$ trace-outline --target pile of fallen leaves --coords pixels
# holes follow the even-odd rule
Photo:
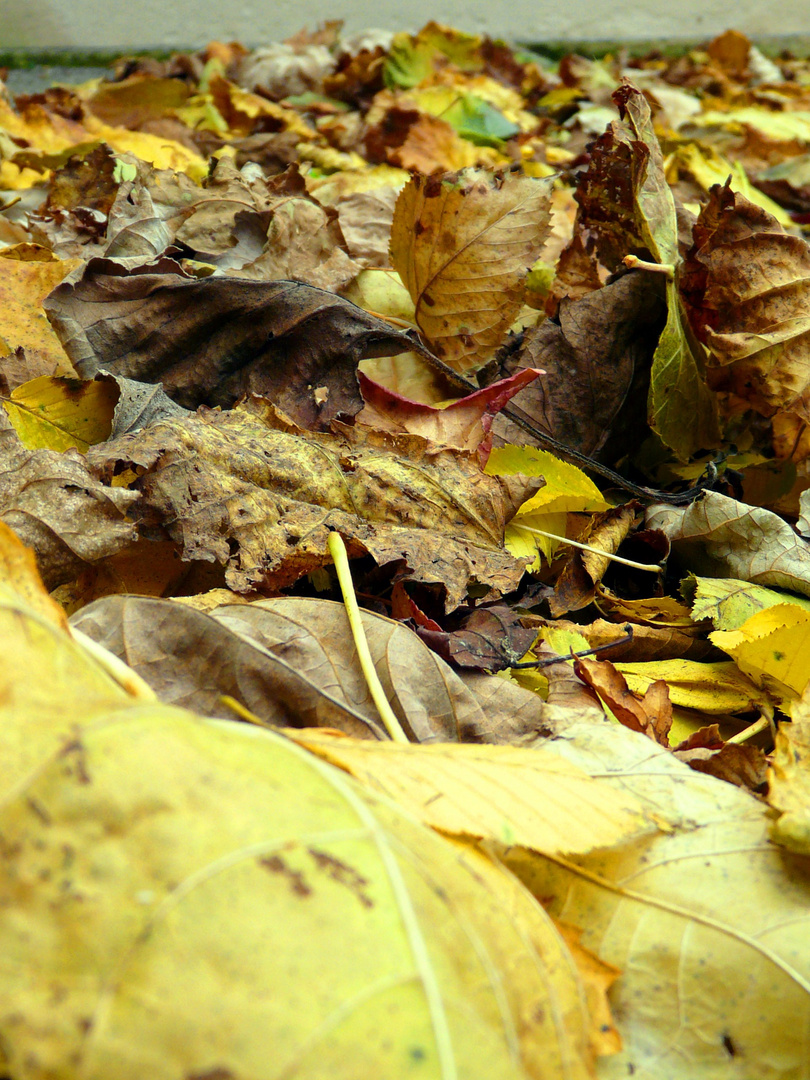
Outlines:
[[[3,622],[0,845],[0,1071],[11,1080],[329,1078],[797,1078],[810,1060],[810,252],[810,61],[768,57],[734,31],[682,57],[565,57],[557,66],[521,49],[430,24],[417,34],[344,36],[332,25],[262,49],[215,43],[199,54],[121,60],[111,78],[0,101],[0,616]]]

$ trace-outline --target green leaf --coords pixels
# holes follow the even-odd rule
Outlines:
[[[675,282],[667,281],[668,317],[653,358],[648,399],[648,421],[652,429],[680,460],[685,461],[698,450],[717,447],[720,435],[716,402],[704,379],[702,349],[692,336]]]

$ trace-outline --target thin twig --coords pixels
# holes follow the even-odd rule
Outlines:
[[[660,564],[645,564],[624,558],[556,534],[517,523],[512,521],[510,527],[548,538],[556,540],[563,544],[587,551],[604,558],[635,569],[659,573],[665,568]]]

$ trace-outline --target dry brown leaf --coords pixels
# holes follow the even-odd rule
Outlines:
[[[445,177],[413,177],[398,197],[391,239],[391,258],[415,305],[418,326],[443,361],[462,373],[478,368],[492,357],[521,307],[526,272],[538,257],[548,231],[551,183],[511,174],[471,169]]]
[[[710,350],[714,387],[730,391],[767,417],[777,412],[793,414],[805,424],[810,422],[810,316],[806,315],[810,290],[810,252],[804,238],[787,234],[772,216],[728,187],[714,186],[694,228],[695,244],[687,259],[682,284],[694,328]]]
[[[308,598],[281,598],[247,604],[234,604],[223,589],[224,606],[207,606],[209,614],[184,603],[139,597],[109,597],[74,613],[70,623],[126,662],[155,690],[161,700],[213,716],[231,715],[222,698],[226,694],[264,722],[278,726],[329,727],[359,738],[386,738],[360,666],[343,604]],[[536,695],[494,678],[472,688],[401,623],[364,611],[363,622],[376,668],[387,697],[406,731],[417,741],[510,742],[542,727],[544,704]]]
[[[201,403],[229,406],[245,393],[263,393],[304,426],[325,429],[337,413],[356,414],[362,406],[355,378],[356,363],[364,357],[399,353],[417,347],[415,339],[330,292],[292,281],[270,282],[214,277],[199,280],[178,274],[179,266],[169,261],[128,271],[111,259],[92,259],[86,267],[51,293],[45,307],[77,368],[87,378],[100,369],[139,381],[161,383],[179,404],[192,408]],[[319,402],[313,390],[328,387],[328,398]]]
[[[638,506],[634,503],[628,503],[594,515],[586,531],[578,540],[597,550],[585,551],[572,547],[566,564],[556,582],[554,592],[549,598],[549,605],[554,616],[583,608],[593,601],[597,586],[610,564],[609,556],[615,554],[632,526]]]
[[[332,560],[327,551],[328,532],[335,528],[345,537],[353,554],[366,551],[380,564],[403,563],[414,580],[444,584],[448,610],[459,606],[473,580],[488,585],[495,597],[516,588],[526,562],[512,557],[503,547],[504,525],[537,483],[520,478],[495,478],[482,474],[475,455],[436,447],[417,436],[392,436],[367,429],[342,427],[336,434],[304,432],[259,399],[238,410],[222,414],[212,411],[154,424],[140,433],[94,448],[92,459],[101,476],[111,477],[124,466],[141,470],[137,516],[143,530],[163,529],[182,546],[185,560],[204,560],[226,566],[226,583],[237,591],[277,590]]]
[[[643,733],[661,745],[669,747],[668,733],[672,723],[672,707],[666,682],[659,680],[652,682],[641,699],[630,691],[622,674],[608,661],[596,661],[588,659],[577,659],[574,663],[574,671],[588,685],[597,692],[619,722],[632,730]]]
[[[71,580],[89,564],[97,563],[125,547],[136,537],[135,527],[125,516],[139,496],[134,492],[106,486],[89,473],[84,457],[76,451],[26,450],[12,430],[0,430],[0,517],[36,554],[39,570],[49,590]]]

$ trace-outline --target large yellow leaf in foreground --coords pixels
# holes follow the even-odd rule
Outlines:
[[[600,1080],[782,1080],[807,1077],[810,1058],[810,860],[787,855],[769,841],[770,811],[749,792],[693,771],[641,735],[623,729],[581,724],[554,740],[550,747],[594,774],[645,801],[668,818],[674,831],[626,845],[619,850],[564,859],[546,858],[513,848],[507,861],[559,919],[584,927],[583,945],[623,971],[610,995],[624,1043],[622,1052],[599,1063]]]
[[[0,895],[0,1041],[6,1072],[21,1080],[156,1080],[197,1077],[399,1080],[403,1078],[584,1078],[591,1074],[584,992],[569,953],[541,908],[515,880],[477,852],[450,844],[334,768],[275,734],[243,724],[200,720],[188,712],[131,698],[56,625],[7,595],[0,602],[0,627],[6,655],[0,673],[2,780]]]

